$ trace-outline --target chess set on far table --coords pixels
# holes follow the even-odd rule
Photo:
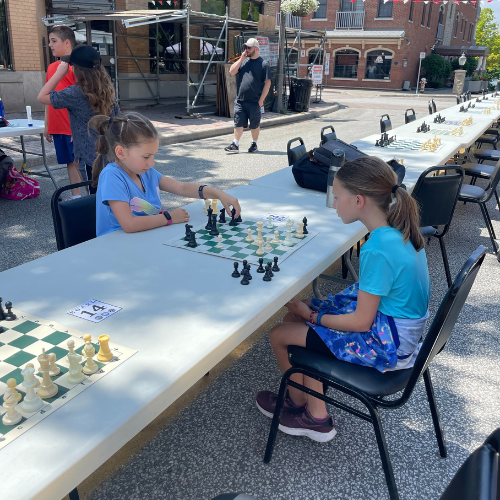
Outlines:
[[[102,335],[96,340],[89,334],[84,334],[73,328],[68,328],[58,323],[41,319],[14,309],[9,301],[5,303],[6,313],[2,306],[2,298],[0,298],[0,394],[4,404],[0,408],[0,449],[7,445],[131,357],[137,351],[110,343],[108,335]]]

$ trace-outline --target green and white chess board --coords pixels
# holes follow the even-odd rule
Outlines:
[[[217,224],[218,230],[222,236],[222,242],[224,248],[216,248],[218,237],[209,235],[209,230],[205,230],[203,226],[191,229],[196,232],[197,247],[191,248],[183,237],[170,240],[165,245],[181,248],[192,251],[239,261],[247,260],[248,263],[258,265],[258,259],[262,257],[265,264],[272,262],[275,256],[279,257],[279,262],[283,262],[288,257],[317,235],[319,232],[311,232],[308,227],[308,233],[301,239],[295,237],[295,232],[291,232],[292,246],[286,246],[282,244],[286,236],[285,225],[277,226],[272,229],[266,228],[268,221],[263,220],[262,236],[265,242],[267,237],[274,239],[274,231],[278,231],[279,244],[271,244],[272,250],[266,251],[263,245],[264,255],[256,255],[259,246],[245,241],[248,228],[252,230],[251,236],[254,240],[257,236],[257,221],[246,220],[235,226],[229,226],[229,218],[227,223]]]
[[[465,129],[464,131],[463,129],[461,134],[456,133],[452,135],[451,132],[455,129],[452,128],[448,129],[431,129],[430,131],[426,132],[426,134],[434,136],[434,135],[455,136],[457,137],[462,136],[465,134]],[[457,128],[459,127],[454,127]]]
[[[17,404],[16,409],[23,417],[17,425],[7,426],[2,423],[1,418],[7,409],[0,405],[0,449],[7,445],[76,396],[128,359],[137,351],[114,344],[110,341],[109,345],[114,357],[108,362],[103,363],[94,358],[99,368],[97,372],[91,375],[85,375],[85,380],[77,385],[71,384],[67,381],[69,364],[66,357],[69,351],[67,343],[71,338],[75,343],[75,352],[80,354],[85,343],[82,338],[84,334],[73,328],[68,328],[58,323],[40,319],[17,310],[13,309],[18,318],[13,321],[0,321],[0,327],[4,328],[0,336],[0,397],[3,404],[3,396],[8,387],[7,380],[13,378],[17,381],[16,389],[24,398],[26,391],[22,384],[24,379],[21,373],[28,363],[32,363],[35,369],[35,373],[41,381],[41,374],[37,372],[40,367],[37,357],[42,354],[42,347],[48,353],[56,353],[56,365],[61,369],[60,374],[51,378],[58,388],[57,394],[52,398],[43,400],[45,404],[41,409],[33,413],[26,413]],[[100,349],[96,338],[92,337],[92,343],[97,353]],[[86,360],[82,358],[82,366]],[[70,420],[67,425],[72,425]]]
[[[418,151],[422,148],[420,147],[427,141],[415,139],[398,139],[386,147],[394,149],[414,150]],[[435,152],[439,151],[443,146],[439,144],[434,151]],[[424,152],[428,152],[428,149],[422,151]]]

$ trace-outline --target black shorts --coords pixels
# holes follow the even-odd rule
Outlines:
[[[316,351],[330,356],[335,357],[334,355],[313,328],[309,327],[306,337],[306,348],[310,350]]]
[[[258,102],[236,101],[234,108],[234,127],[247,127],[248,121],[250,122],[250,129],[255,129],[259,128],[261,119],[261,108]]]

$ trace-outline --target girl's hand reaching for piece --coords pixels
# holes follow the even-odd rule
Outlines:
[[[172,223],[174,224],[181,223],[186,223],[189,221],[190,217],[188,213],[185,209],[179,208],[173,210],[169,212],[172,219]]]
[[[293,299],[284,306],[287,307],[290,313],[303,318],[306,320],[309,320],[312,311],[305,303],[294,298]]]
[[[224,194],[219,196],[221,197],[219,198],[225,209],[227,214],[231,217],[231,205],[236,211],[235,217],[236,216],[237,217],[241,214],[241,209],[239,204],[238,199],[225,193]]]

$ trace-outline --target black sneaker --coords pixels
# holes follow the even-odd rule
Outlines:
[[[237,146],[233,141],[229,146],[224,148],[224,149],[226,152],[235,153],[239,153],[239,146]]]
[[[252,142],[252,143],[249,149],[248,150],[249,153],[252,153],[257,151],[258,149],[257,144],[256,142]]]

